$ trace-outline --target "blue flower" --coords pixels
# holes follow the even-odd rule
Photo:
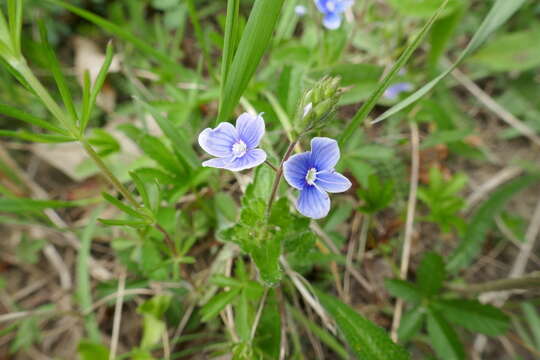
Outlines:
[[[342,20],[342,15],[347,9],[353,5],[354,0],[314,0],[317,7],[320,12],[324,15],[323,20],[323,25],[328,29],[333,30],[339,28],[341,24]]]
[[[384,97],[390,100],[394,100],[397,99],[400,94],[404,92],[408,92],[412,90],[414,86],[410,83],[406,82],[400,82],[402,83],[397,83],[392,85],[386,89],[384,93]]]
[[[338,193],[346,191],[350,188],[351,182],[345,177],[333,170],[340,157],[340,153],[338,145],[336,141],[332,139],[323,137],[316,137],[311,140],[311,151],[295,155],[284,163],[284,176],[287,182],[293,187],[300,190],[300,195],[296,203],[297,210],[302,214],[313,219],[317,219],[325,217],[328,213],[330,209],[330,200],[327,192],[332,193]]]
[[[216,158],[211,159],[203,162],[202,165],[206,167],[210,167],[227,169],[233,171],[239,171],[255,167],[259,165],[265,161],[267,156],[264,150],[257,148],[261,139],[265,132],[265,125],[262,115],[253,115],[244,113],[237,118],[236,127],[229,123],[225,122],[219,124],[215,129],[207,128],[200,133],[198,140],[201,147],[208,153]]]

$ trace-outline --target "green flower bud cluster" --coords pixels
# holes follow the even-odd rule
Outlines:
[[[334,113],[338,102],[341,95],[341,91],[339,85],[340,81],[340,77],[325,77],[315,84],[313,88],[307,91],[300,102],[295,119],[295,131],[301,133],[318,128],[324,124]]]

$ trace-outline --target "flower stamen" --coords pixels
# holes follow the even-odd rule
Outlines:
[[[240,158],[245,155],[245,154],[247,151],[247,146],[242,140],[238,140],[237,142],[233,144],[232,149],[233,156],[236,158]]]
[[[317,175],[317,169],[313,168],[312,168],[310,169],[309,169],[306,175],[305,179],[308,185],[314,185],[317,178],[316,173]]]

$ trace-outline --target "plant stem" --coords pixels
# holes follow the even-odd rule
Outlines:
[[[86,152],[95,163],[107,179],[122,195],[131,205],[138,209],[140,205],[127,189],[111,171],[87,141],[81,138],[81,144]]]
[[[254,322],[252,326],[251,332],[250,339],[253,340],[256,333],[256,330],[258,326],[266,300],[269,288],[265,287],[264,293],[259,305]]]
[[[458,292],[471,294],[498,291],[521,289],[538,289],[540,286],[540,271],[536,271],[528,274],[522,277],[502,279],[475,284],[459,285],[446,285],[447,289]]]
[[[285,161],[289,158],[296,145],[300,139],[301,135],[296,138],[298,139],[291,142],[286,152],[281,161],[278,169],[277,169],[272,188],[268,203],[266,212],[266,216],[269,217],[274,200],[278,190],[281,178],[283,174],[283,165]]]
[[[268,166],[275,172],[279,171],[278,170],[278,168],[277,168],[271,163],[267,160],[266,159],[265,164]]]
[[[367,240],[370,225],[371,221],[371,215],[367,213],[366,212],[363,216],[363,218],[362,225],[359,240],[359,246],[357,260],[362,263],[364,257]]]

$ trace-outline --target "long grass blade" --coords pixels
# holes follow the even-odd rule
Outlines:
[[[222,122],[227,120],[235,108],[261,60],[270,42],[272,34],[277,22],[284,0],[256,0],[250,15],[245,29],[239,43],[237,52],[234,56],[224,87],[223,98],[221,99],[219,113],[217,122]]]
[[[448,75],[470,54],[479,48],[493,32],[499,28],[503,24],[524,4],[526,0],[498,0],[493,6],[488,14],[466,48],[452,65],[436,77],[414,93],[379,116],[371,123],[376,123],[384,120],[394,115],[418,100],[428,93],[432,89],[443,79]]]
[[[345,144],[355,131],[363,122],[377,103],[379,99],[390,85],[393,79],[402,67],[409,59],[413,53],[420,44],[436,20],[440,15],[448,2],[448,0],[444,2],[423,27],[420,32],[407,47],[389,72],[378,87],[371,95],[355,115],[342,134],[340,140],[340,144]]]

